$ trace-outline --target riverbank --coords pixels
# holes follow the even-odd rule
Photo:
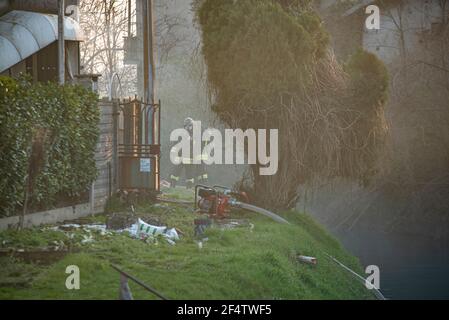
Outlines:
[[[0,245],[11,252],[25,251],[22,255],[9,254],[0,258],[0,299],[118,299],[119,275],[109,266],[112,262],[172,299],[373,299],[372,295],[363,285],[325,256],[328,253],[363,275],[363,270],[357,259],[347,253],[339,243],[308,216],[294,211],[282,214],[292,225],[281,225],[261,216],[240,212],[232,217],[238,224],[216,225],[205,231],[208,241],[204,241],[201,248],[195,240],[193,222],[195,215],[191,209],[169,204],[143,204],[136,208],[137,216],[159,222],[164,225],[177,228],[182,234],[174,246],[163,239],[152,241],[143,241],[132,238],[126,232],[121,234],[92,230],[88,238],[81,230],[63,231],[59,228],[36,228],[22,232],[8,231],[0,233]],[[37,259],[26,259],[26,251],[33,251],[43,247],[53,247],[68,251],[54,260],[46,261],[41,257]],[[65,284],[67,276],[66,267],[74,264],[80,268],[80,290],[67,290]],[[136,299],[154,299],[152,295],[131,283],[131,289]],[[315,256],[319,261],[316,266],[299,263],[297,255]],[[82,223],[102,225],[106,222],[107,216],[97,216]]]

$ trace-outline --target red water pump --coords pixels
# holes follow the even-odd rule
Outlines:
[[[248,198],[246,194],[247,193],[234,191],[226,187],[218,186],[211,187],[202,185],[198,185],[195,189],[195,210],[199,210],[202,213],[208,214],[212,217],[222,219],[226,218],[229,214],[232,208],[238,208],[241,202],[248,202]]]

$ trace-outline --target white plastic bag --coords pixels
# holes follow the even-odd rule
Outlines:
[[[180,239],[178,234],[175,228],[168,230],[166,230],[163,235],[163,236],[169,240],[175,241],[179,241]]]
[[[141,239],[144,239],[149,237],[154,238],[155,238],[165,233],[167,229],[167,227],[159,227],[150,225],[139,219],[138,222],[137,237]]]

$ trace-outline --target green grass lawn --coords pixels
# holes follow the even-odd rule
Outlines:
[[[95,242],[83,245],[79,244],[82,235],[76,234],[70,239],[62,232],[49,229],[33,229],[22,232],[8,231],[0,233],[0,248],[37,248],[63,242],[76,250],[61,259],[45,265],[28,262],[12,257],[0,257],[0,299],[118,299],[119,275],[109,265],[113,263],[158,290],[170,299],[372,299],[373,297],[362,284],[327,258],[324,253],[332,255],[362,275],[360,263],[345,251],[338,242],[306,215],[295,212],[281,214],[293,225],[280,225],[264,217],[242,212],[234,214],[234,218],[249,220],[254,228],[238,228],[230,230],[212,228],[207,231],[208,240],[200,250],[193,236],[193,220],[195,216],[192,209],[171,205],[146,205],[138,206],[137,213],[142,216],[151,215],[158,218],[170,227],[177,227],[185,234],[176,246],[171,246],[162,239],[155,243],[148,243],[130,238],[128,234],[95,235]],[[69,264],[80,267],[81,281],[81,290],[70,291],[65,288],[66,268]],[[294,257],[298,254],[318,257],[318,266],[311,266],[298,263]],[[130,284],[135,299],[154,299],[156,298],[136,285]],[[104,215],[90,220],[104,222]],[[186,199],[186,194],[178,197]]]

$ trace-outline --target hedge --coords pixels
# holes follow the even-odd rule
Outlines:
[[[0,217],[16,215],[23,205],[30,162],[32,167],[41,167],[36,176],[29,202],[30,208],[49,209],[58,203],[70,201],[80,197],[88,191],[91,184],[96,178],[97,174],[94,155],[99,133],[98,126],[100,114],[97,106],[98,96],[80,86],[72,85],[60,86],[54,82],[33,84],[29,80],[24,78],[17,80],[7,77],[0,77]],[[32,145],[39,133],[45,132],[45,139],[39,159],[31,159]]]

